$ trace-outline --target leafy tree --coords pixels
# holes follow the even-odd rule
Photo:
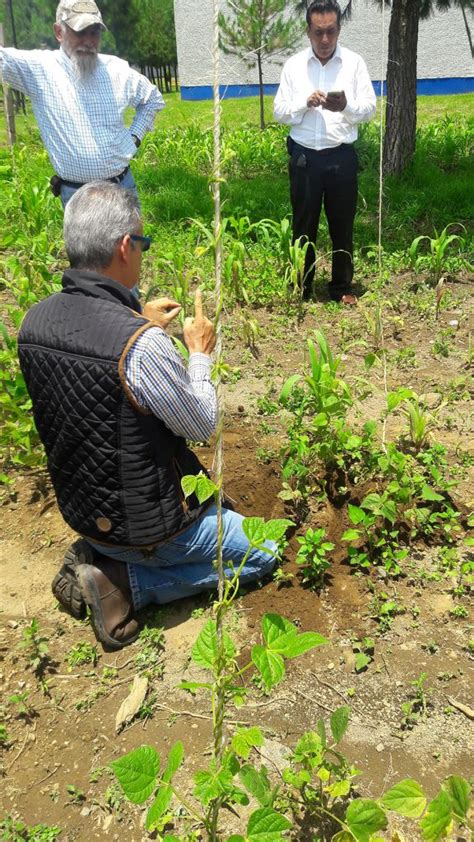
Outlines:
[[[220,45],[225,53],[238,55],[249,68],[257,66],[260,100],[260,128],[265,129],[263,95],[263,62],[266,57],[291,51],[301,39],[301,22],[288,15],[288,3],[284,0],[241,0],[231,4],[233,11],[231,17],[219,16],[220,36]]]
[[[428,17],[435,12],[446,12],[454,8],[460,8],[465,16],[466,11],[474,11],[474,0],[392,0],[388,44],[386,126],[383,155],[384,170],[386,174],[400,174],[412,160],[415,149],[417,106],[416,93],[417,71],[417,52],[419,21]],[[349,0],[344,14],[349,17],[355,0]],[[373,0],[381,7],[384,0]],[[385,0],[388,6],[390,0]]]
[[[137,22],[135,28],[135,51],[133,57],[136,62],[142,66],[146,64],[156,67],[177,63],[177,58],[173,0],[134,0],[138,11]]]

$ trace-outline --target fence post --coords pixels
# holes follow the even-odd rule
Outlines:
[[[15,115],[12,89],[2,81],[3,91],[4,107],[7,131],[7,140],[9,146],[13,146],[16,141]],[[2,22],[0,25],[0,46],[4,46],[4,35]]]

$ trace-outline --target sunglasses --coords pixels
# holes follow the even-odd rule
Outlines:
[[[142,236],[140,235],[130,234],[130,238],[132,241],[140,243],[141,251],[144,252],[149,250],[151,246],[152,241],[151,237]]]

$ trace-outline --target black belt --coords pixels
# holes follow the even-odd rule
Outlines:
[[[113,183],[120,183],[124,179],[130,168],[128,165],[119,175],[115,176],[105,179],[96,179],[100,181],[105,181]],[[74,189],[78,189],[84,185],[84,183],[78,183],[66,180],[61,178],[61,184]]]

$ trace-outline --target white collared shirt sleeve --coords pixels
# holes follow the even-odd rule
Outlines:
[[[298,125],[302,121],[305,114],[308,110],[307,101],[307,97],[294,91],[291,80],[291,73],[288,68],[288,62],[284,67],[281,75],[280,84],[274,102],[273,111],[275,120],[281,124],[290,125]]]
[[[129,85],[130,89],[129,99],[130,105],[136,109],[135,117],[130,128],[131,134],[142,140],[145,134],[153,128],[154,120],[156,113],[164,108],[165,104],[162,96],[159,90],[145,77],[134,70],[130,69]]]
[[[354,95],[346,93],[347,105],[342,113],[349,122],[354,125],[371,120],[375,116],[376,110],[376,98],[373,86],[365,63],[361,57],[358,58],[354,74]]]
[[[29,51],[0,47],[0,68],[3,81],[12,87],[21,92],[28,95],[32,95],[36,88],[37,82],[41,77],[41,63],[38,59],[37,53],[42,51]]]
[[[149,410],[167,426],[175,435],[182,436],[192,441],[206,441],[215,430],[217,419],[217,401],[215,389],[211,381],[211,360],[207,355],[199,353],[191,354],[187,367],[172,341],[160,327],[153,327],[141,334],[128,353],[125,362],[125,370],[126,382],[140,406]]]

